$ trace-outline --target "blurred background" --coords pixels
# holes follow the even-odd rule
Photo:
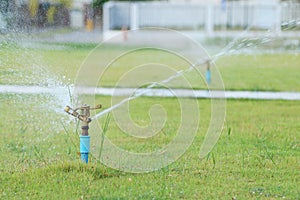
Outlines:
[[[271,30],[276,34],[289,34],[285,31],[294,30],[299,30],[300,24],[300,0],[267,0],[263,1],[255,0],[192,0],[133,1],[83,0],[0,0],[0,28],[2,31],[17,30],[28,30],[61,27],[68,27],[76,29],[84,29],[89,31],[96,30],[106,33],[113,30],[127,30],[148,27],[161,27],[189,31],[199,31],[205,35],[212,36],[221,31],[223,34],[229,31],[233,31],[237,32],[243,30],[253,31],[266,30]]]

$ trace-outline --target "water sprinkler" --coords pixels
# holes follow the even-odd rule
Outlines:
[[[65,108],[65,112],[79,119],[82,123],[81,130],[82,128],[82,133],[80,136],[80,148],[81,160],[86,163],[88,163],[88,156],[90,149],[90,137],[88,131],[89,127],[89,123],[93,120],[90,117],[90,110],[100,109],[102,107],[100,104],[92,108],[89,105],[85,104],[75,109],[73,109],[69,106],[66,106]],[[80,113],[77,112],[80,111]]]
[[[211,60],[207,60],[206,63],[206,80],[207,84],[210,84],[211,82],[211,73],[210,68]]]

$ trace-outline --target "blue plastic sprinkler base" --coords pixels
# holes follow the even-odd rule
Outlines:
[[[90,154],[86,153],[81,153],[81,160],[86,163],[88,163],[88,155]]]
[[[88,163],[88,157],[90,149],[90,136],[85,136],[81,135],[80,138],[80,148],[81,160],[86,163]]]
[[[206,80],[207,84],[210,84],[211,82],[211,74],[210,70],[207,70],[206,73]]]

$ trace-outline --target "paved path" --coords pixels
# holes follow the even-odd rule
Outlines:
[[[85,94],[93,94],[111,96],[129,96],[135,94],[143,94],[140,96],[157,97],[174,97],[197,98],[216,98],[237,99],[250,99],[273,100],[300,100],[300,92],[265,92],[243,91],[214,91],[200,90],[178,89],[169,90],[163,89],[140,89],[136,90],[135,88],[104,88],[82,87],[76,87],[76,93]],[[0,93],[5,94],[5,93],[22,94],[53,94],[51,95],[60,94],[68,94],[68,88],[64,87],[52,87],[30,86],[8,85],[0,85]]]

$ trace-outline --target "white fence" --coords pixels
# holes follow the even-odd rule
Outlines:
[[[210,35],[219,30],[237,30],[250,29],[248,30],[266,29],[274,31],[274,33],[278,33],[288,28],[300,27],[300,4],[256,4],[233,2],[228,2],[224,8],[220,5],[175,4],[164,2],[130,3],[128,2],[109,2],[104,5],[104,16],[103,31],[118,30],[125,27],[129,29],[136,29],[146,27],[160,27],[177,29],[182,30],[203,30],[209,35]]]

